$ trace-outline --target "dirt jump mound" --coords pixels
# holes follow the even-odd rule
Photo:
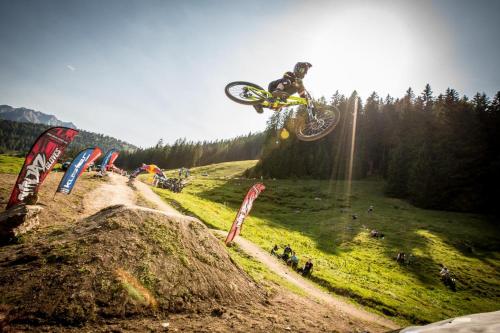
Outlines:
[[[197,220],[177,215],[171,215],[145,208],[119,205],[107,208],[66,228],[44,232],[34,243],[13,245],[2,248],[0,252],[0,328],[19,325],[50,325],[79,326],[93,323],[97,324],[112,319],[141,317],[164,318],[170,313],[210,313],[224,306],[264,300],[264,292],[232,262],[221,242],[211,235],[206,227]]]

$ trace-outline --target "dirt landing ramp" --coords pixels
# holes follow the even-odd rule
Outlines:
[[[137,317],[163,319],[170,313],[210,313],[222,306],[226,306],[265,301],[264,291],[233,264],[222,244],[197,220],[177,215],[171,215],[151,209],[119,205],[107,208],[64,229],[45,233],[37,238],[36,243],[6,246],[0,249],[0,330],[11,325],[26,325],[35,330],[38,325],[51,325],[76,326],[104,323],[108,320]]]

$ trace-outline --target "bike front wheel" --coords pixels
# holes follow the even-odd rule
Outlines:
[[[340,113],[338,109],[334,106],[322,106],[314,108],[314,116],[310,120],[307,114],[305,121],[300,122],[296,130],[296,134],[298,139],[302,141],[313,141],[318,140],[328,135],[338,124],[340,120]]]
[[[225,88],[225,93],[227,97],[236,102],[240,104],[249,105],[257,105],[262,103],[265,99],[265,90],[261,87],[255,84],[248,82],[240,81],[228,83]]]

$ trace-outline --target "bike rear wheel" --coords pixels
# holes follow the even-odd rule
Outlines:
[[[258,90],[264,91],[263,88],[255,84],[248,82],[240,81],[228,83],[225,88],[225,93],[227,97],[236,102],[241,104],[248,105],[256,105],[260,104],[264,101],[266,96],[257,92],[253,89],[249,89],[248,87],[254,88]]]
[[[300,123],[299,124],[296,130],[296,134],[298,139],[302,141],[313,141],[318,140],[328,135],[336,127],[339,122],[340,118],[340,112],[336,107],[332,106],[323,106],[315,108],[315,117],[312,119],[308,119],[306,114],[306,120]]]

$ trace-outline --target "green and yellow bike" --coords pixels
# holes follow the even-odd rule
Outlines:
[[[289,96],[285,101],[273,97],[271,93],[259,86],[250,82],[236,81],[228,84],[225,88],[226,95],[232,100],[240,104],[247,105],[257,105],[277,111],[279,111],[286,107],[299,106],[305,106],[305,112],[298,112],[295,121],[295,131],[297,138],[303,141],[314,141],[322,138],[329,134],[337,125],[340,119],[340,112],[336,107],[328,105],[315,105],[310,95],[306,91],[306,97]]]

